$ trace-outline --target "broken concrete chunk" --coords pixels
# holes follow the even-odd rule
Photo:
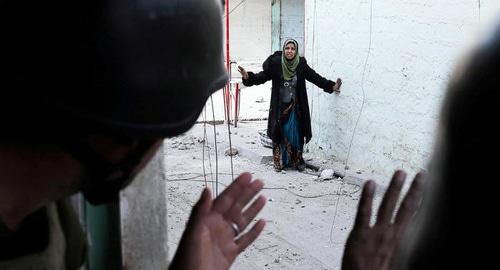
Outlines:
[[[265,102],[265,99],[261,96],[259,96],[255,102],[257,103],[261,103]]]
[[[326,169],[322,171],[320,177],[323,180],[329,180],[333,179],[334,175],[334,170],[332,169]]]
[[[238,154],[238,150],[234,147],[231,148],[233,149],[227,148],[225,151],[225,155],[228,156],[234,156]]]

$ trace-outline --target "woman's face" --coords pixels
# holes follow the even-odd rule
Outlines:
[[[285,46],[285,56],[287,60],[291,60],[295,57],[296,53],[296,49],[293,43],[290,43]]]

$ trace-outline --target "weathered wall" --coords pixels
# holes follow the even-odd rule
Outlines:
[[[267,0],[253,0],[249,1],[230,1],[229,7],[230,11],[230,45],[231,61],[257,62],[261,63],[271,53],[271,1]]]
[[[168,269],[167,220],[167,211],[166,182],[164,178],[163,162],[164,158],[163,146],[144,170],[140,173],[131,185],[121,193],[121,215],[122,237],[122,249],[124,266],[126,270],[155,269]]]
[[[403,168],[412,173],[425,167],[432,147],[434,132],[446,83],[455,64],[465,45],[471,40],[480,20],[490,14],[498,4],[496,0],[479,1],[469,0],[384,0],[357,0],[345,1],[315,0],[306,2],[306,50],[305,55],[310,65],[319,73],[331,79],[342,78],[344,83],[341,95],[329,95],[312,85],[308,85],[309,100],[312,113],[313,139],[308,147],[311,151],[329,156],[342,163],[346,161],[350,150],[348,166],[354,170],[358,170],[383,181],[397,168]]]
[[[248,0],[244,1],[229,1],[230,19],[230,59],[238,63],[232,65],[232,81],[241,81],[241,76],[237,70],[239,64],[249,71],[257,72],[262,70],[262,64],[271,53],[271,1],[267,0]],[[270,82],[260,87],[253,87],[249,89],[242,89],[241,93],[240,114],[240,119],[255,119],[266,118],[270,96]],[[222,91],[219,91],[213,95],[215,120],[224,120],[225,115]],[[207,106],[208,120],[212,120],[212,107],[209,99]],[[234,116],[234,95],[232,101],[231,120]],[[200,114],[198,121],[202,121],[203,117]],[[224,17],[224,27],[226,22]]]
[[[280,40],[280,51],[282,48],[284,43],[287,39],[292,38],[296,40],[299,44],[299,52],[302,56],[304,53],[304,47],[302,46],[304,43],[304,27],[296,27],[299,25],[303,26],[305,17],[304,15],[305,9],[304,11],[305,0],[281,0],[281,6],[280,15],[281,19]]]

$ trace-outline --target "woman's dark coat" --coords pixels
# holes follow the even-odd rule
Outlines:
[[[269,56],[263,64],[263,71],[256,73],[248,72],[248,79],[243,81],[244,86],[260,85],[272,79],[272,88],[270,108],[269,113],[267,135],[275,142],[280,142],[280,132],[279,128],[280,110],[279,112],[280,104],[280,88],[283,83],[283,78],[281,62],[282,52],[277,50],[273,55]],[[307,80],[327,92],[332,94],[335,82],[325,79],[308,66],[306,59],[300,56],[300,61],[296,69],[297,80],[296,99],[296,111],[300,120],[300,125],[302,133],[308,143],[312,136],[310,114],[308,103],[305,80]]]

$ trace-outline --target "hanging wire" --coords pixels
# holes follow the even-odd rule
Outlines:
[[[289,188],[285,187],[269,187],[268,186],[261,188],[264,190],[279,190],[286,191],[293,195],[301,198],[310,199],[315,199],[324,197],[329,196],[346,196],[350,197],[359,192],[361,188],[356,188],[355,190],[348,193],[341,194],[337,193],[328,193],[309,195],[301,194],[293,191]],[[198,179],[202,176],[200,174],[192,173],[180,173],[176,174],[171,174],[167,175],[166,182],[204,182]],[[227,187],[228,185],[221,182],[220,185]],[[231,175],[228,173],[219,173],[222,175]],[[192,175],[188,177],[185,175]],[[181,175],[183,177],[177,177]],[[358,185],[353,185],[356,186]]]
[[[239,6],[245,2],[247,1],[245,0],[241,0],[243,1],[239,1],[241,2],[239,3],[232,9],[230,9],[232,10],[228,13],[231,14],[238,8],[239,8]],[[227,15],[224,15],[224,19],[226,16]]]
[[[215,183],[213,173],[211,157],[210,152],[210,148],[208,148],[208,151],[207,151],[209,163],[210,172],[212,187],[213,192],[215,189]]]
[[[234,182],[234,177],[233,160],[233,154],[232,141],[231,136],[232,138],[231,132],[230,123],[228,120],[228,125],[227,123],[228,128],[229,146],[230,152],[230,156],[231,174],[232,179]]]
[[[233,162],[233,154],[232,141],[232,137],[230,123],[230,113],[229,109],[228,109],[227,116],[228,116],[227,121],[228,132],[229,144],[229,152],[231,169],[231,173],[232,181],[234,181]],[[228,83],[228,85],[227,90],[230,95],[230,88]],[[229,108],[229,104],[228,103],[228,107],[226,107]],[[231,103],[231,101],[228,102]],[[230,98],[231,100],[231,97]]]
[[[478,14],[479,22],[481,22],[481,0],[478,0]]]
[[[203,146],[203,152],[202,156],[203,164],[204,179],[205,183],[205,187],[208,187],[205,170],[206,172],[205,165],[205,144],[206,146],[206,153],[208,157],[208,161],[210,172],[210,182],[212,186],[212,192],[215,191],[215,183],[213,175],[212,163],[211,158],[210,151],[210,147],[211,146],[207,145],[208,138],[206,130],[207,117],[206,115],[207,113],[206,106],[204,107],[203,120],[204,124],[203,129],[204,127]]]
[[[350,157],[351,149],[360,118],[362,114],[364,107],[366,97],[365,88],[364,90],[365,78],[366,70],[371,51],[372,47],[373,20],[373,0],[370,0],[370,13],[369,36],[369,43],[366,57],[363,70],[362,77],[361,90],[362,88],[363,97],[361,107],[354,127],[349,146],[347,156],[344,167],[344,176],[345,178],[348,167]],[[338,195],[334,213],[333,220],[330,232],[330,243],[334,242],[333,241],[333,231],[336,219],[340,197]],[[337,193],[341,194],[345,181],[344,179],[341,184]]]
[[[315,51],[315,43],[316,37],[315,39],[316,27],[316,0],[314,2],[314,15],[312,35],[312,49],[313,69],[317,68],[316,67],[316,60],[314,56]],[[314,100],[316,91],[314,91],[316,86],[313,84],[312,83],[313,92],[312,90],[311,101],[311,115],[314,116]]]
[[[211,106],[213,118],[214,135],[214,139],[215,155],[216,164],[215,187],[215,195],[214,197],[218,196],[218,187],[219,183],[218,178],[218,156],[217,143],[216,124],[214,108],[213,100],[212,96],[210,97],[211,101]]]
[[[202,155],[203,173],[205,184],[205,188],[207,188],[208,187],[206,175],[205,162],[205,146],[207,138],[206,129],[206,106],[204,107],[203,120],[203,127],[204,131],[203,136]]]

